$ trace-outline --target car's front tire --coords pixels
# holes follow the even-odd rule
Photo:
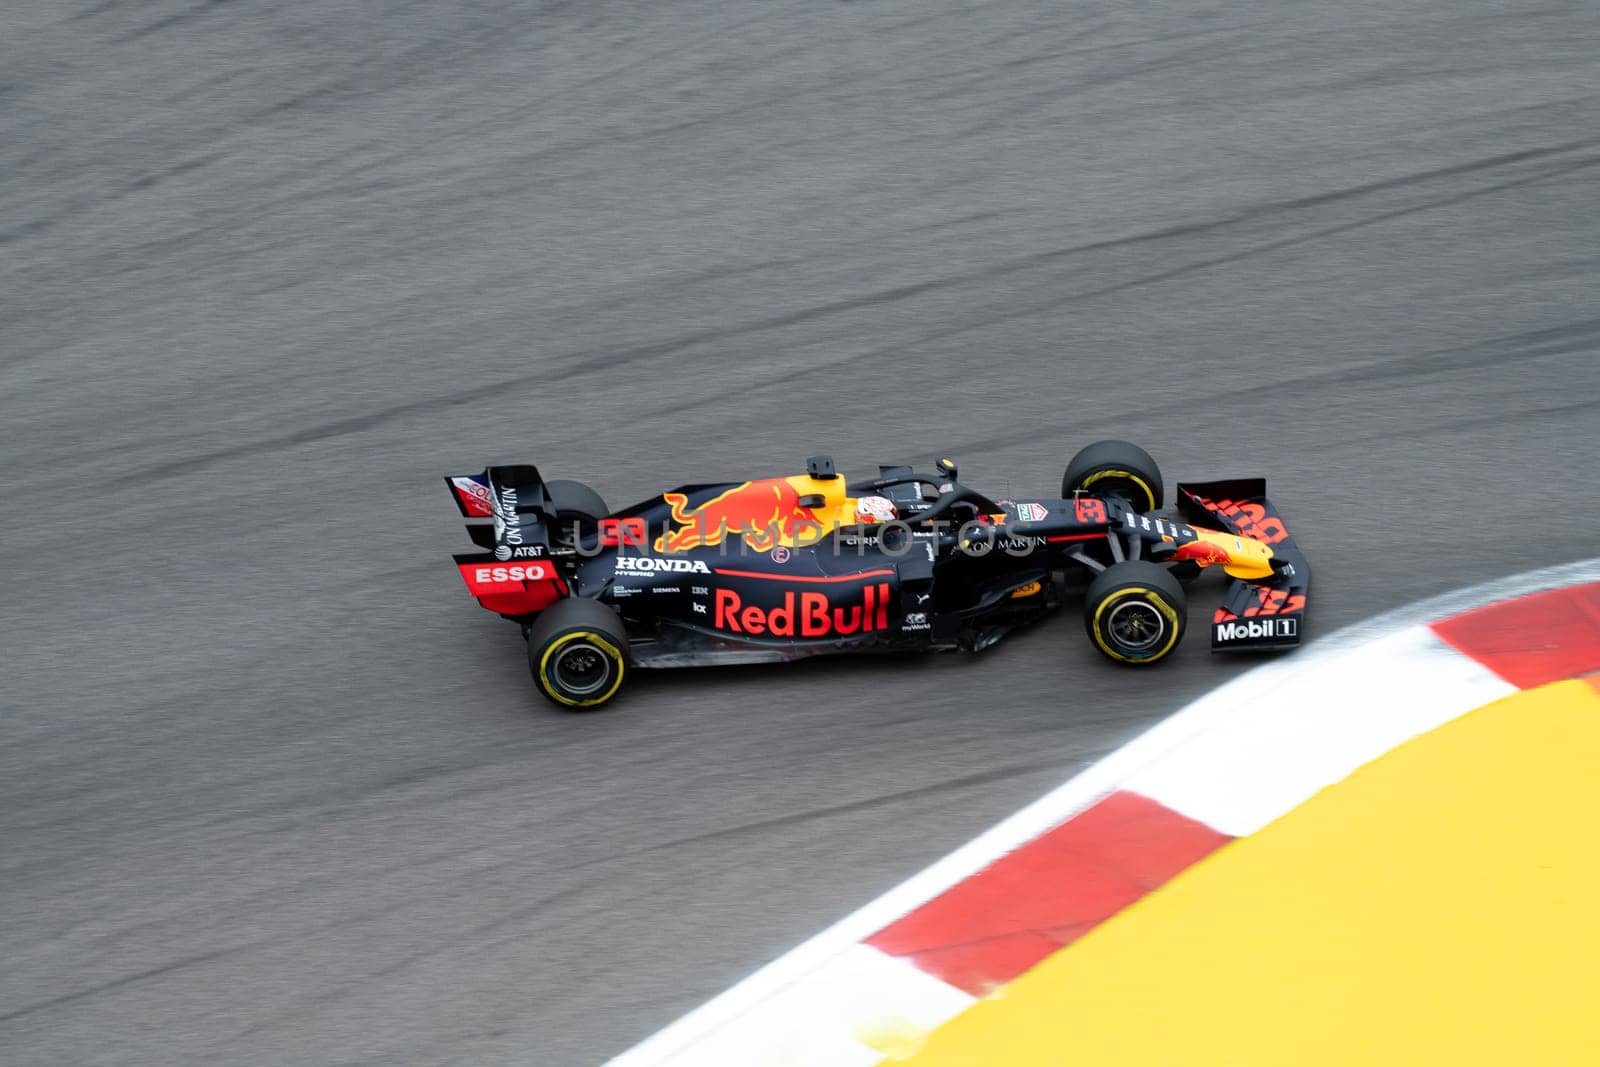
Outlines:
[[[568,710],[589,710],[605,704],[617,694],[627,674],[628,646],[625,628],[614,610],[588,598],[569,598],[557,602],[540,614],[528,632],[528,653],[530,670],[536,687],[547,699]]]
[[[1162,475],[1155,461],[1143,448],[1125,441],[1103,440],[1082,448],[1070,461],[1063,476],[1062,497],[1071,498],[1077,493],[1121,499],[1137,512],[1144,513],[1160,509],[1165,498]]]
[[[1146,560],[1131,560],[1111,565],[1095,577],[1087,590],[1085,602],[1085,623],[1091,640],[1101,653],[1117,662],[1133,666],[1145,666],[1161,661],[1177,647],[1186,626],[1187,603],[1181,583],[1162,566]]]

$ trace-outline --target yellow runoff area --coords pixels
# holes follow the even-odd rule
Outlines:
[[[1600,692],[1584,681],[1568,681],[1513,695],[1410,741],[1260,831],[1230,844],[935,1031],[916,1054],[895,1061],[922,1067],[961,1065],[1101,1065],[1533,1064],[1600,1063]]]

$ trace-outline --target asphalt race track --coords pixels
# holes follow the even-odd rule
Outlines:
[[[1072,611],[981,656],[657,674],[601,714],[564,716],[533,696],[517,631],[472,604],[447,556],[469,548],[440,475],[521,460],[592,483],[617,507],[680,482],[788,472],[820,450],[851,471],[954,454],[965,482],[998,495],[1054,492],[1069,454],[1099,436],[1137,439],[1177,478],[1263,473],[1316,570],[1315,632],[1481,579],[1594,555],[1600,532],[1600,11],[1591,3],[987,3],[928,0],[519,3],[7,0],[0,31],[0,1063],[598,1063],[1031,799],[1248,663],[1210,658],[1200,630],[1166,669],[1132,673],[1099,660]]]

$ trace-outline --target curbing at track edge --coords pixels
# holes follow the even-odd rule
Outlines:
[[[1290,656],[1256,668],[1196,700],[1053,791],[610,1062],[610,1067],[715,1065],[869,1067],[914,1051],[922,1036],[1229,841],[1253,833],[1401,743],[1528,685],[1591,661],[1600,669],[1600,592],[1583,600],[1594,625],[1562,649],[1559,641],[1515,660],[1474,631],[1475,609],[1544,591],[1600,583],[1600,558],[1499,579],[1408,606],[1338,631]],[[1019,889],[1039,883],[1072,887],[1042,900]]]

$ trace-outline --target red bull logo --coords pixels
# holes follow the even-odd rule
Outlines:
[[[662,494],[671,509],[671,520],[675,524],[655,540],[655,551],[668,553],[722,544],[728,536],[739,536],[752,552],[767,553],[781,544],[793,546],[810,544],[820,540],[830,527],[818,509],[800,506],[800,492],[785,478],[746,481],[695,507],[688,506],[687,496],[678,492]]]
[[[1197,540],[1180,546],[1174,554],[1173,559],[1179,561],[1193,561],[1202,566],[1208,566],[1216,564],[1227,565],[1231,560],[1231,555],[1221,546],[1207,540]]]
[[[822,638],[888,630],[889,583],[870,583],[846,604],[836,604],[821,592],[785,592],[780,604],[766,608],[755,605],[745,605],[739,593],[730,589],[716,589],[713,627],[729,633],[783,637]]]

